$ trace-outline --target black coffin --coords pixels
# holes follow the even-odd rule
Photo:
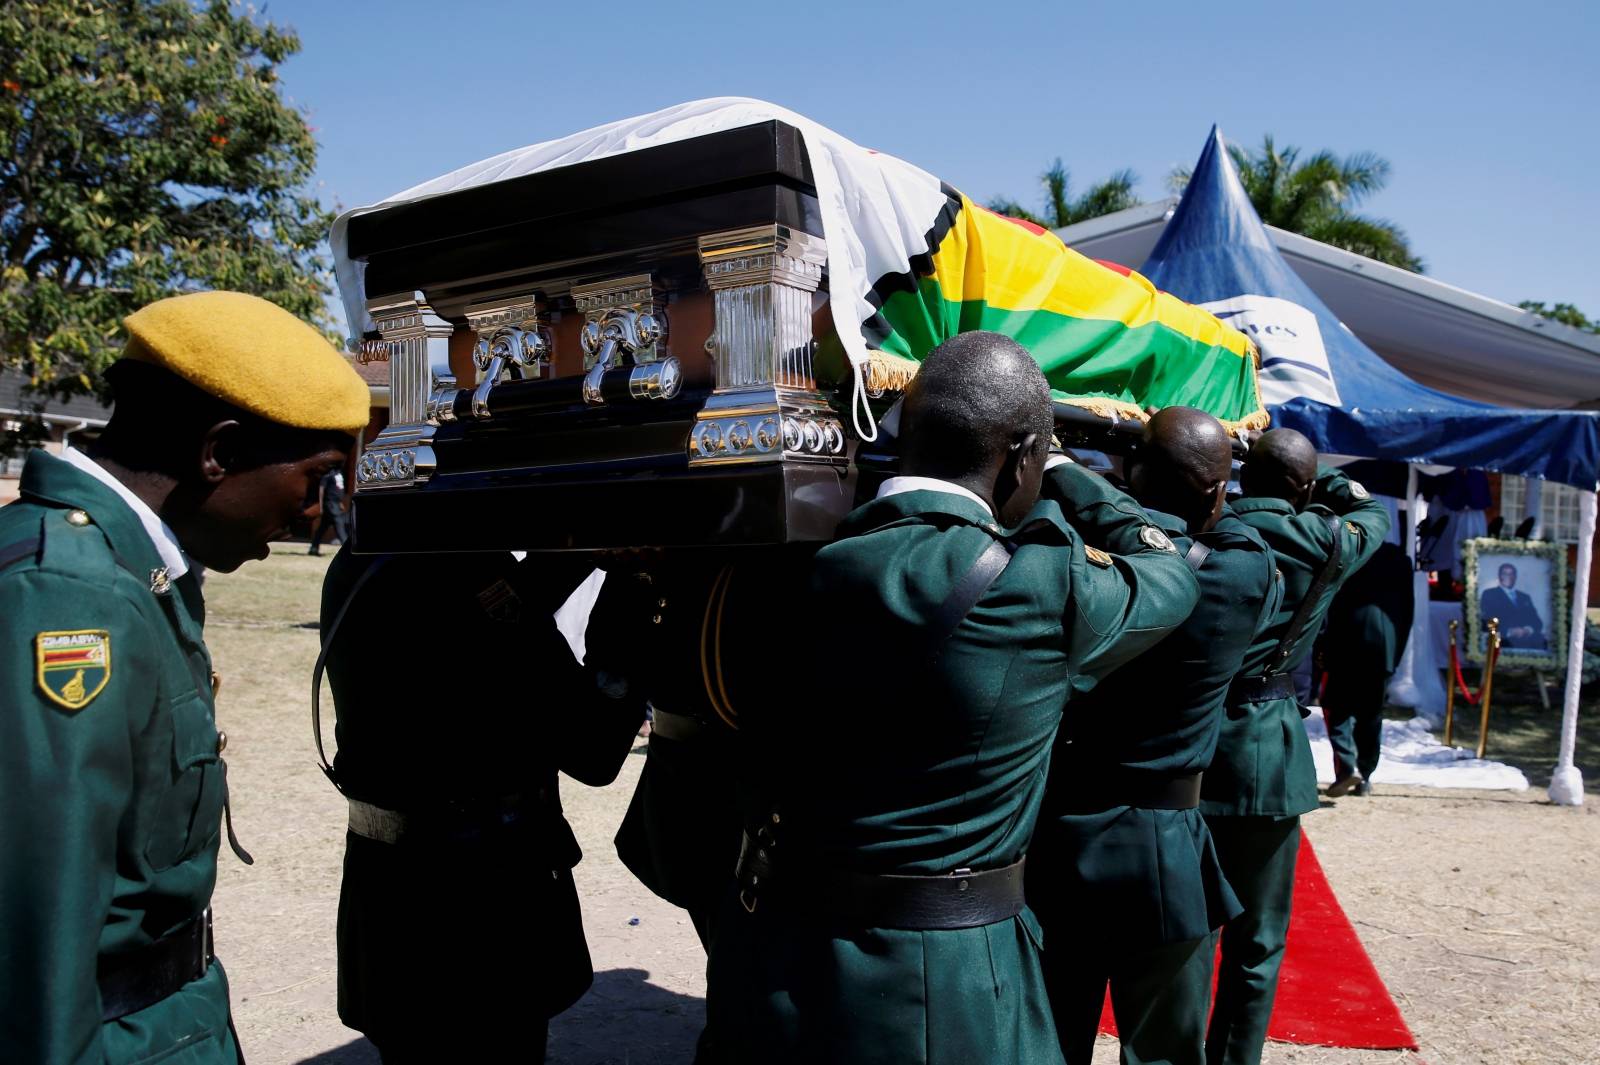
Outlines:
[[[620,547],[778,544],[825,539],[856,500],[855,444],[829,380],[819,380],[812,357],[831,332],[822,233],[810,167],[797,129],[771,121],[352,215],[347,224],[347,254],[363,264],[372,328],[361,338],[360,359],[389,366],[390,407],[359,461],[354,499],[356,547],[363,552],[487,549],[574,550]]]

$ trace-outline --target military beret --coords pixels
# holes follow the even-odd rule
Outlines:
[[[321,333],[286,310],[262,298],[238,292],[214,291],[181,295],[156,301],[128,316],[123,323],[129,337],[123,357],[158,365],[207,393],[263,419],[291,427],[360,433],[369,421],[370,398],[366,383]]]

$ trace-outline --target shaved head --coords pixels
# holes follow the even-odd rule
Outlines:
[[[1212,525],[1220,511],[1231,470],[1231,443],[1226,430],[1216,418],[1196,408],[1176,406],[1157,411],[1147,422],[1139,447],[1126,466],[1133,493],[1143,505],[1185,519],[1191,533],[1203,532]]]
[[[957,482],[991,501],[1004,524],[1015,524],[1037,500],[1039,475],[1053,426],[1050,388],[1029,351],[1009,338],[993,332],[975,331],[959,334],[931,350],[905,393],[902,421],[901,473]],[[1029,476],[1017,480],[1019,459]]]
[[[1293,429],[1280,428],[1263,433],[1252,446],[1245,461],[1240,486],[1248,497],[1283,499],[1292,503],[1300,510],[1308,502],[1317,471],[1317,451],[1308,438]]]

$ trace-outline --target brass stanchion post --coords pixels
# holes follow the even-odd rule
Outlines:
[[[1449,642],[1450,652],[1447,668],[1447,699],[1443,730],[1443,744],[1448,747],[1452,745],[1453,712],[1457,683],[1457,633],[1459,624],[1458,620],[1452,619],[1449,623]]]
[[[1480,731],[1477,749],[1477,756],[1480,760],[1485,756],[1489,723],[1493,676],[1501,644],[1501,639],[1498,629],[1498,618],[1493,618],[1487,623],[1488,643],[1484,673],[1480,693],[1482,708],[1480,723]]]

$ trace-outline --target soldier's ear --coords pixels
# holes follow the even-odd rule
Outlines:
[[[199,455],[198,474],[203,483],[218,484],[237,464],[242,428],[238,422],[230,419],[216,423],[206,430],[202,437]]]
[[[1012,445],[1015,468],[1015,479],[1017,484],[1023,484],[1034,468],[1042,464],[1046,449],[1041,447],[1040,433],[1029,433]]]

